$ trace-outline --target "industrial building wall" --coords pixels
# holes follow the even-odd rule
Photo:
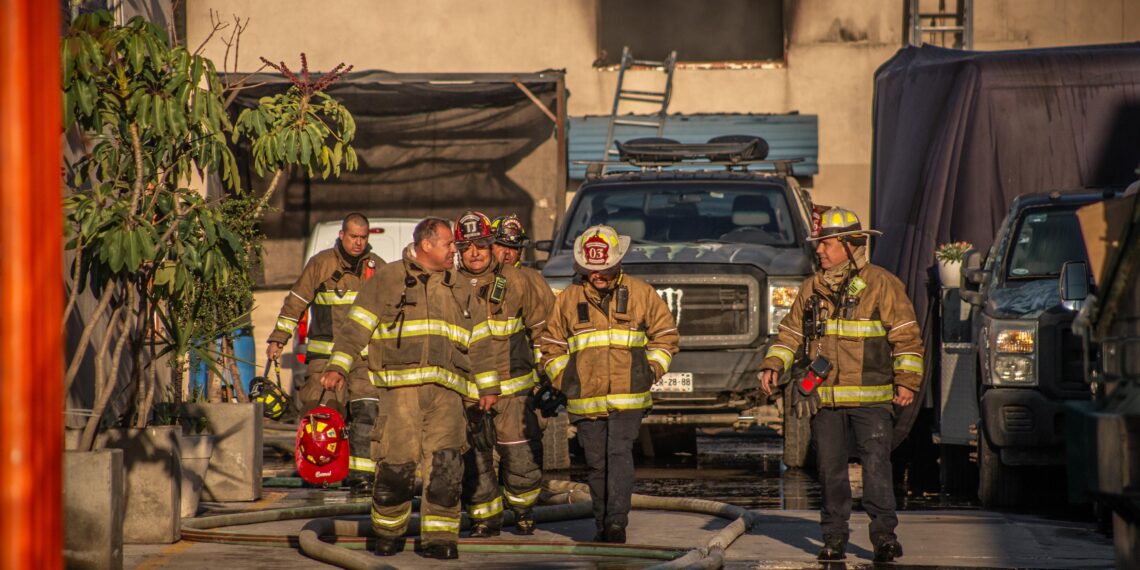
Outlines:
[[[241,39],[239,70],[253,70],[259,66],[258,56],[295,63],[300,52],[307,52],[312,68],[324,71],[343,61],[359,69],[381,69],[399,72],[526,72],[549,68],[566,68],[571,116],[609,114],[617,72],[596,69],[599,7],[611,0],[502,0],[475,2],[468,0],[338,0],[329,3],[304,0],[197,0],[187,3],[187,45],[198,46],[211,31],[210,11],[229,23],[235,15],[250,22]],[[784,60],[751,65],[681,67],[676,73],[672,113],[784,113],[795,111],[819,116],[819,171],[813,193],[820,203],[849,205],[863,217],[869,214],[872,72],[902,46],[905,37],[904,0],[784,0],[783,29],[786,48]],[[975,0],[975,48],[988,50],[1140,40],[1140,3],[1130,0]],[[648,86],[661,77],[657,72],[632,72],[627,87]],[[204,54],[221,63],[226,46],[215,40],[206,47]],[[704,0],[702,4],[715,11],[718,0]],[[757,33],[764,33],[763,23],[757,23]]]

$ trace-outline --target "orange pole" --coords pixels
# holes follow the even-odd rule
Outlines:
[[[0,427],[4,442],[0,449],[0,568],[62,568],[62,495],[61,480],[63,425],[62,364],[62,237],[61,178],[60,3],[40,0],[0,0],[0,324]]]

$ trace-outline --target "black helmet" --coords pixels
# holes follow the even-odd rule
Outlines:
[[[510,215],[497,217],[492,223],[491,227],[493,231],[495,243],[505,246],[515,248],[521,248],[526,246],[529,241],[529,239],[523,226],[517,215],[512,214]]]
[[[285,414],[289,405],[289,400],[278,384],[269,380],[267,376],[259,376],[252,379],[249,386],[250,401],[262,402],[264,417],[274,420],[280,420]]]

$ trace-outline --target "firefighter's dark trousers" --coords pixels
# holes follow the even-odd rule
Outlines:
[[[816,448],[822,499],[821,514],[822,535],[826,537],[849,535],[848,521],[851,513],[852,498],[848,472],[848,433],[854,436],[855,450],[862,464],[863,480],[862,506],[870,518],[870,534],[874,543],[877,536],[892,535],[898,524],[892,478],[891,453],[893,433],[893,422],[890,409],[886,407],[860,407],[856,408],[822,408],[813,419],[811,427]]]
[[[420,511],[422,540],[424,544],[457,542],[460,522],[460,495],[463,473],[462,455],[466,441],[466,429],[461,395],[451,390],[434,384],[380,389],[380,412],[373,431],[377,463],[371,514],[372,530],[379,537],[398,538],[406,532],[411,515],[417,465],[422,475],[423,487]]]
[[[322,358],[308,361],[306,382],[299,393],[300,411],[304,413],[319,405],[326,405],[337,409],[345,418],[348,428],[350,451],[349,470],[349,479],[359,479],[372,480],[375,472],[375,464],[371,457],[371,435],[376,418],[379,412],[378,389],[371,383],[366,366],[360,365],[353,368],[346,383],[347,388],[336,392],[325,391],[319,381],[328,359]]]
[[[592,419],[582,419],[576,422],[577,435],[584,450],[588,469],[588,484],[592,498],[594,516],[597,528],[617,527],[624,528],[628,525],[628,514],[630,510],[634,479],[633,445],[638,437],[644,410],[624,410],[610,413],[607,417]]]
[[[494,450],[473,443],[464,457],[465,470],[463,498],[470,518],[474,521],[481,521],[495,529],[501,528],[504,496],[508,506],[518,515],[529,513],[537,501],[541,487],[542,433],[530,394],[527,392],[499,398],[493,408]],[[494,468],[493,455],[496,450],[500,458],[499,473]],[[468,412],[475,402],[465,402]],[[502,494],[499,484],[502,480]]]

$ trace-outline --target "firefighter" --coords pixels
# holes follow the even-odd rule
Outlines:
[[[307,379],[300,391],[301,413],[323,403],[320,378],[332,353],[333,332],[346,321],[349,310],[363,284],[385,261],[371,251],[368,220],[363,214],[353,213],[345,217],[334,247],[317,253],[309,261],[286,297],[277,319],[276,328],[268,338],[266,356],[271,361],[277,361],[304,312],[312,307],[306,354]],[[368,379],[366,367],[359,366],[350,377],[347,393],[328,394],[336,401],[331,403],[349,420],[350,471],[345,483],[355,491],[369,490],[374,474],[375,466],[370,457],[370,435],[378,410],[377,392]]]
[[[467,444],[463,398],[477,399],[480,410],[487,411],[495,405],[500,389],[487,330],[486,311],[469,281],[460,277],[454,269],[454,236],[447,220],[427,217],[413,231],[413,242],[404,250],[403,259],[381,267],[358,295],[345,324],[337,329],[334,350],[320,383],[327,389],[340,388],[355,358],[368,345],[367,363],[373,384],[380,388],[380,412],[372,433],[377,464],[370,517],[378,554],[388,556],[403,550],[403,536],[410,521],[417,466],[423,478],[420,527],[424,557],[443,559],[458,558],[457,542],[460,522],[460,495],[463,472],[462,456]]]
[[[884,269],[867,262],[867,235],[881,235],[879,231],[862,229],[856,214],[841,207],[823,212],[819,234],[809,239],[815,242],[821,270],[804,282],[789,312],[779,325],[779,335],[767,351],[759,373],[762,390],[770,396],[782,377],[794,368],[812,371],[807,380],[823,379],[814,390],[800,378],[793,387],[794,413],[812,415],[811,428],[817,455],[822,498],[821,523],[824,544],[817,558],[826,561],[844,560],[849,534],[851,491],[848,476],[848,433],[852,434],[863,472],[863,507],[870,517],[870,535],[876,562],[890,562],[904,553],[895,533],[898,523],[893,492],[891,459],[894,405],[907,406],[913,402],[922,382],[924,350],[915,312],[900,280]]]
[[[559,295],[541,340],[542,362],[548,376],[568,399],[567,409],[585,453],[597,533],[595,541],[625,543],[634,477],[632,447],[639,433],[642,418],[652,404],[651,385],[668,371],[673,356],[678,350],[679,335],[668,307],[650,284],[622,272],[621,261],[631,241],[608,226],[592,226],[574,241],[576,280]]]
[[[465,403],[471,436],[471,447],[465,455],[464,499],[472,524],[470,537],[481,538],[499,536],[502,524],[503,498],[516,515],[516,530],[523,535],[534,534],[535,521],[531,511],[539,495],[541,481],[542,431],[534,408],[533,391],[537,384],[534,343],[543,329],[554,298],[548,286],[536,287],[522,275],[521,269],[498,261],[492,254],[492,221],[481,212],[467,212],[457,220],[455,227],[456,244],[460,253],[460,275],[469,280],[485,304],[496,364],[501,383],[500,397],[492,409],[490,418],[473,403]],[[501,477],[497,476],[494,466],[494,450],[500,455]]]

